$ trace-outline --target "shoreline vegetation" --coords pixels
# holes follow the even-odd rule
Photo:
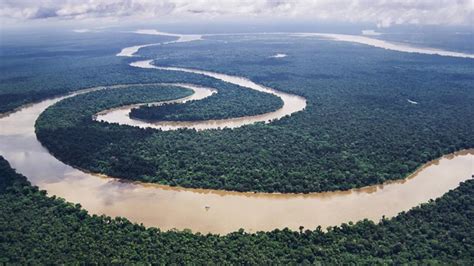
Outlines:
[[[133,108],[129,114],[131,118],[136,119],[153,122],[160,121],[192,121],[213,120],[233,118],[243,117],[251,115],[257,115],[267,113],[273,111],[282,107],[283,103],[279,98],[266,94],[259,94],[252,98],[252,101],[246,101],[244,106],[240,100],[240,96],[237,94],[229,98],[236,99],[233,101],[221,101],[213,99],[196,101],[192,101],[183,104],[179,103],[173,103],[156,106],[141,106],[137,108]],[[254,106],[249,109],[248,106]]]
[[[188,230],[178,231],[164,231],[131,223],[126,218],[90,215],[77,204],[69,203],[60,198],[48,197],[46,192],[31,185],[24,176],[17,174],[4,159],[0,157],[0,221],[2,233],[0,237],[0,263],[134,263],[141,262],[202,264],[210,261],[217,263],[249,264],[276,263],[384,263],[397,264],[411,262],[473,264],[474,236],[474,201],[471,196],[474,192],[474,180],[468,180],[438,199],[414,208],[391,219],[382,219],[378,224],[367,220],[329,228],[326,233],[319,228],[300,228],[299,232],[286,229],[268,232],[248,233],[241,230],[222,236],[210,234],[194,234]]]
[[[97,174],[91,175],[64,164],[46,150],[38,141],[34,127],[35,122],[43,111],[62,100],[58,99],[38,104],[19,112],[1,121],[6,130],[5,138],[1,138],[0,145],[6,149],[4,156],[22,173],[30,177],[32,182],[54,194],[75,202],[84,203],[84,207],[92,213],[126,217],[133,221],[167,230],[171,228],[190,228],[197,232],[228,233],[243,227],[251,231],[260,230],[269,231],[274,229],[288,227],[297,231],[299,224],[311,229],[318,225],[327,226],[339,225],[345,222],[367,219],[378,221],[384,214],[389,217],[440,196],[454,188],[471,175],[472,150],[445,156],[417,174],[417,178],[394,183],[382,189],[379,184],[369,187],[363,193],[347,191],[309,195],[288,195],[288,200],[276,199],[272,196],[246,196],[246,194],[224,197],[220,194],[199,194],[187,189],[178,192],[174,188],[151,185],[147,183],[123,182],[119,179],[109,178],[97,178]],[[119,87],[123,90],[97,91],[80,100],[91,112],[95,112],[91,100],[99,97],[119,105],[116,97],[130,101],[146,99],[154,101],[143,91]],[[72,106],[63,108],[73,113],[78,108],[83,108],[72,101]],[[53,126],[57,127],[68,126],[63,121],[57,121]],[[149,211],[135,212],[133,206],[138,206]],[[26,148],[35,157],[23,156]],[[449,175],[441,176],[437,175],[451,168]],[[253,213],[249,218],[240,217],[242,213]],[[204,211],[204,206],[212,206],[212,212]],[[111,196],[114,200],[114,204],[110,205],[109,200],[103,201]],[[280,219],[274,221],[272,217],[280,214]],[[39,165],[35,163],[35,158],[44,163]],[[162,213],[169,213],[163,222]],[[324,216],[325,209],[333,213]],[[285,216],[280,213],[292,213],[295,215]],[[163,88],[161,97],[167,97]],[[143,135],[130,135],[140,139]],[[336,213],[341,211],[346,214],[340,216]],[[412,190],[408,197],[403,195]],[[435,178],[438,182],[432,182],[431,178]],[[297,217],[306,217],[303,221]],[[111,142],[106,145],[117,145]],[[95,152],[103,152],[103,148]],[[73,119],[78,117],[72,114]],[[152,92],[158,93],[159,89]]]
[[[279,123],[291,120],[301,120],[301,114],[269,124],[256,124],[233,129],[199,131],[184,129],[174,132],[137,128],[93,121],[91,117],[102,110],[139,102],[139,100],[155,101],[154,97],[161,97],[159,93],[169,93],[164,90],[154,90],[150,92],[132,87],[128,89],[92,92],[66,99],[55,104],[42,113],[36,123],[36,132],[39,140],[59,159],[70,165],[93,172],[138,181],[159,183],[165,185],[193,188],[219,189],[235,191],[298,193],[345,190],[404,178],[426,162],[455,151],[469,148],[468,141],[443,148],[439,142],[435,147],[427,142],[427,147],[433,146],[431,152],[420,151],[423,155],[418,156],[413,153],[402,155],[411,158],[409,164],[399,159],[399,166],[392,158],[387,166],[372,160],[371,164],[379,164],[380,168],[373,166],[360,171],[362,165],[352,164],[346,165],[352,169],[344,174],[358,177],[341,182],[344,172],[342,166],[352,161],[336,146],[326,142],[327,147],[313,144],[321,143],[319,136],[300,138],[308,134],[306,129],[297,126],[293,129]],[[367,164],[367,157],[374,157],[374,151],[384,147],[363,139],[368,146],[357,152],[363,155]],[[329,160],[315,161],[322,167],[313,172],[306,161],[328,157],[334,158],[335,162]],[[339,175],[334,176],[334,164],[341,159],[345,162],[337,164]],[[377,177],[370,169],[385,169],[386,173],[380,170]],[[292,157],[282,150],[289,146]],[[249,156],[260,149],[261,156]],[[315,173],[329,178],[314,177]],[[405,140],[399,144],[411,145]],[[453,141],[461,140],[452,135]],[[384,152],[382,158],[388,156],[388,152]],[[110,145],[110,143],[121,143],[121,145]],[[284,183],[276,186],[275,181]],[[255,136],[264,136],[265,142],[261,138]],[[310,109],[304,112],[311,112],[315,109]]]
[[[235,129],[197,131],[185,129],[169,132],[92,121],[91,117],[102,110],[129,104],[167,100],[188,96],[190,90],[164,87],[157,91],[132,86],[128,89],[96,91],[61,100],[41,114],[35,125],[38,140],[61,161],[86,171],[137,181],[184,187],[253,192],[304,193],[343,190],[398,180],[407,176],[426,162],[455,151],[474,147],[474,127],[465,121],[473,121],[472,64],[466,57],[473,58],[472,54],[399,46],[389,42],[358,36],[310,33],[300,33],[301,44],[316,40],[319,44],[317,52],[311,46],[289,45],[283,50],[292,56],[281,60],[253,58],[254,48],[271,55],[277,50],[252,43],[240,53],[226,53],[243,44],[231,42],[220,48],[201,39],[194,47],[200,54],[193,57],[176,47],[160,65],[221,71],[247,77],[252,81],[309,99],[305,111],[269,124],[259,123]],[[0,155],[0,263],[118,263],[205,264],[211,261],[218,264],[401,264],[417,262],[421,264],[474,264],[474,180],[470,179],[441,197],[376,223],[367,220],[330,227],[324,233],[321,227],[251,233],[241,230],[225,235],[193,233],[189,230],[163,230],[132,223],[125,218],[91,215],[78,204],[74,204],[40,190],[19,174]],[[7,59],[5,84],[0,99],[0,110],[4,116],[22,106],[95,84],[143,83],[160,82],[168,83],[187,82],[219,89],[219,93],[203,101],[132,110],[132,116],[163,120],[194,121],[268,112],[282,104],[273,97],[258,97],[235,86],[206,77],[184,73],[129,68],[129,59],[114,58],[119,45],[108,50],[78,51],[79,57],[62,56],[46,63],[35,77],[17,63],[18,58]],[[347,42],[365,44],[390,50],[353,49]],[[166,50],[166,46],[150,46],[144,51],[148,58],[156,58],[155,48]],[[54,60],[58,60],[58,66],[77,64],[56,74]],[[331,46],[317,37],[341,41],[341,45]],[[37,52],[37,58],[43,58],[49,52]],[[316,53],[318,61],[308,57]],[[420,52],[438,56],[422,56]],[[415,54],[400,54],[396,50]]]

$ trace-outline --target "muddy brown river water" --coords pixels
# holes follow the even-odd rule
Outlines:
[[[280,98],[283,102],[283,106],[275,111],[257,115],[216,120],[190,121],[172,121],[150,122],[134,119],[129,116],[130,110],[138,105],[128,106],[107,110],[101,112],[94,118],[98,121],[134,126],[142,128],[152,128],[164,130],[174,130],[182,128],[190,128],[198,130],[216,129],[223,128],[234,128],[258,122],[263,122],[268,123],[272,121],[280,119],[288,115],[304,110],[307,104],[306,99],[300,96],[287,93],[263,86],[245,78],[207,71],[183,68],[169,67],[158,67],[153,65],[151,60],[143,60],[129,64],[133,67],[171,71],[175,71],[191,73],[208,76],[214,78],[260,92],[272,94]],[[203,97],[194,100],[198,100],[212,95],[208,94]]]
[[[71,202],[80,204],[91,213],[125,217],[132,221],[164,229],[190,229],[195,232],[210,232],[224,234],[243,228],[250,232],[288,227],[297,230],[300,225],[306,228],[325,227],[366,218],[378,221],[383,215],[390,217],[427,201],[441,196],[448,191],[457,187],[460,182],[471,178],[474,165],[474,149],[463,151],[448,155],[429,163],[408,178],[404,180],[347,191],[305,194],[240,193],[200,189],[187,189],[149,184],[125,182],[117,179],[86,173],[64,164],[50,154],[37,140],[34,131],[34,124],[39,115],[49,106],[63,98],[61,97],[31,105],[0,119],[0,154],[5,157],[18,172],[26,176],[34,184],[47,191],[51,195],[62,197]]]
[[[0,118],[0,154],[20,173],[24,175],[34,184],[47,191],[49,195],[56,195],[74,203],[79,203],[91,213],[125,217],[132,221],[164,230],[173,229],[190,229],[195,232],[225,234],[242,228],[249,232],[264,231],[287,227],[296,231],[300,225],[310,229],[338,225],[345,222],[356,221],[367,218],[376,221],[380,220],[383,216],[391,217],[420,204],[439,197],[448,191],[457,187],[460,182],[470,179],[474,171],[474,149],[457,152],[428,163],[405,179],[353,190],[305,194],[244,193],[202,189],[188,189],[136,182],[125,182],[121,180],[100,175],[87,173],[64,164],[49,153],[36,138],[34,124],[39,115],[49,106],[69,96],[64,96],[26,106],[22,109]],[[142,60],[130,64],[135,67],[154,68],[162,70],[190,72],[197,74],[209,76],[252,89],[276,95],[283,100],[284,106],[279,110],[262,115],[213,121],[150,123],[130,119],[127,114],[134,105],[100,112],[95,119],[105,121],[142,127],[150,127],[170,130],[182,127],[188,127],[200,130],[225,127],[236,127],[257,122],[268,122],[305,109],[306,102],[305,98],[281,92],[262,86],[244,78],[206,71],[168,67],[159,67],[152,65],[150,60]],[[193,90],[196,94],[176,101],[181,102],[192,99],[197,100],[210,96],[215,93],[215,89],[198,87],[190,84],[176,84]],[[117,55],[132,57],[144,45],[125,49]],[[193,36],[190,40],[196,40],[201,39]],[[181,36],[180,40],[189,40]]]

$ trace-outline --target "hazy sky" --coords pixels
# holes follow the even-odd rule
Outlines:
[[[105,21],[124,20],[138,20],[174,21],[198,19],[203,20],[245,20],[246,18],[308,20],[328,22],[359,23],[372,23],[379,27],[387,27],[400,24],[433,25],[474,25],[474,0],[219,0],[85,0],[0,0],[0,17],[3,24],[24,23],[35,21],[75,20],[86,21],[101,20]]]

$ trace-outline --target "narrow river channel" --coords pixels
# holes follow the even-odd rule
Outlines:
[[[36,138],[34,127],[35,122],[43,110],[70,95],[47,100],[27,106],[11,114],[0,117],[0,154],[20,173],[26,176],[34,184],[45,190],[51,195],[56,195],[74,203],[79,203],[91,213],[125,217],[134,222],[163,229],[190,229],[194,232],[225,234],[242,228],[249,232],[264,231],[286,227],[297,230],[300,225],[310,229],[338,225],[345,222],[356,221],[367,218],[378,222],[383,216],[391,217],[420,204],[441,196],[448,191],[457,187],[460,182],[470,179],[474,171],[474,149],[457,152],[428,163],[406,179],[352,190],[320,193],[298,194],[244,193],[201,189],[188,189],[136,182],[127,182],[110,177],[87,173],[64,164],[49,153]],[[151,127],[170,130],[182,127],[188,127],[200,130],[225,127],[236,127],[260,121],[267,122],[304,110],[307,101],[301,97],[280,92],[254,83],[244,78],[206,71],[168,67],[158,67],[151,64],[151,60],[140,60],[131,64],[136,67],[155,68],[162,70],[191,72],[212,77],[249,88],[276,95],[284,101],[284,106],[279,110],[262,115],[213,121],[148,123],[129,119],[128,114],[131,106],[100,112],[95,119],[99,120],[143,127]],[[213,89],[197,87],[190,84],[174,84],[194,90],[195,94],[176,101],[197,100],[210,96],[217,91]],[[117,55],[124,56],[132,56],[144,45],[126,48]],[[179,37],[181,41],[198,40],[202,37],[193,35],[192,38]]]
[[[448,191],[457,187],[460,182],[471,178],[474,164],[474,149],[467,150],[445,156],[428,164],[405,180],[346,191],[308,194],[287,194],[243,193],[207,190],[174,188],[150,184],[124,182],[117,179],[86,173],[64,164],[50,154],[37,140],[34,130],[35,121],[45,109],[64,97],[44,101],[31,105],[0,119],[0,154],[5,157],[18,172],[26,176],[34,184],[47,191],[51,195],[62,197],[71,202],[80,204],[91,213],[125,217],[132,221],[164,229],[190,229],[195,232],[210,232],[224,234],[243,228],[250,232],[288,227],[297,230],[300,225],[306,228],[325,227],[366,218],[378,221],[383,215],[390,217],[427,201],[441,196]]]

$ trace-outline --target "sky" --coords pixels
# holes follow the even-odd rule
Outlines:
[[[474,26],[474,0],[304,0],[137,0],[0,0],[0,20],[2,25],[23,24],[32,24],[45,21],[55,23],[59,21],[77,22],[82,21],[110,23],[118,21],[183,21],[202,20],[217,21],[221,20],[232,21],[240,21],[248,19],[275,20],[305,20],[325,22],[350,23],[368,23],[380,28],[387,28],[396,25],[413,25]]]

